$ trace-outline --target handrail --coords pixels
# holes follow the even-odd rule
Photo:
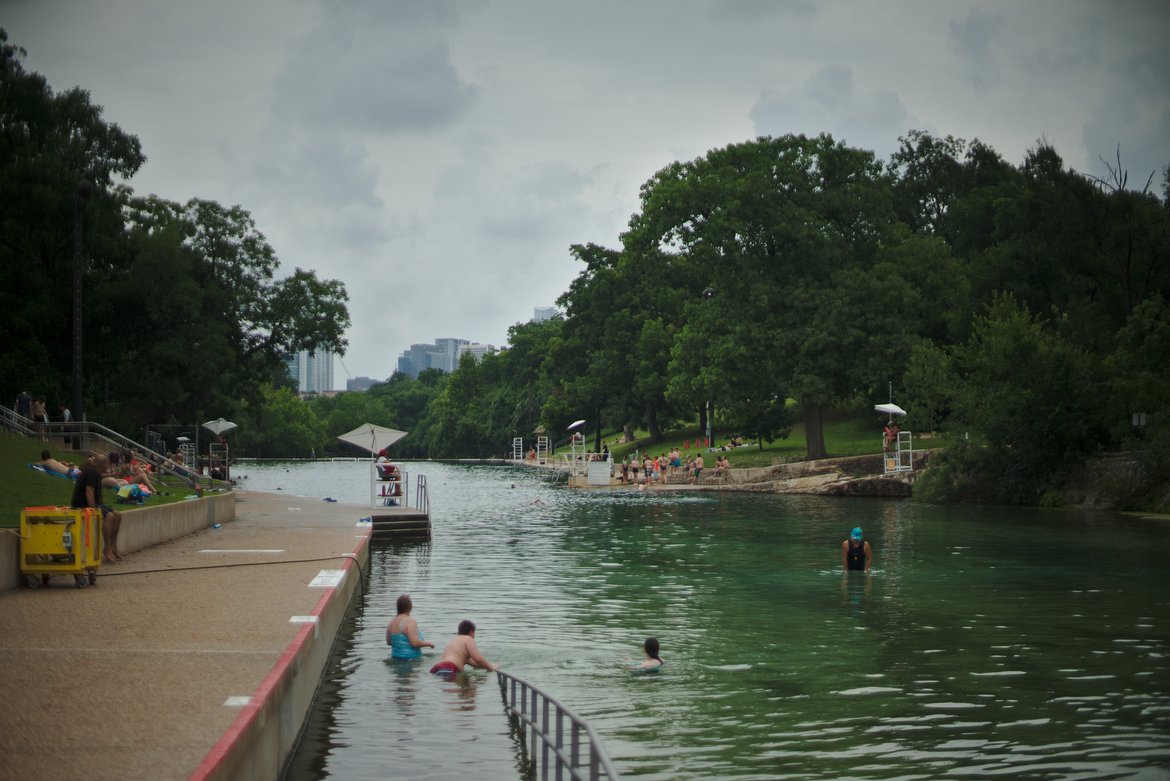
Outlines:
[[[189,486],[194,487],[202,481],[210,484],[211,480],[188,469],[172,463],[162,454],[115,431],[93,421],[85,420],[68,422],[54,421],[44,423],[26,418],[6,407],[0,406],[0,416],[7,427],[27,436],[33,437],[46,436],[82,439],[86,437],[94,437],[121,449],[130,448],[135,449],[161,473],[165,471],[181,479]]]
[[[416,477],[415,506],[417,510],[425,513],[429,513],[429,496],[427,490],[427,481],[425,475],[419,474]]]
[[[575,781],[597,781],[603,776],[614,781],[621,778],[604,749],[596,732],[590,725],[551,696],[524,680],[498,669],[496,673],[504,704],[510,716],[526,725],[530,736],[526,745],[522,729],[520,735],[533,775],[542,780],[552,777],[563,779],[565,771]],[[587,736],[587,774],[581,759],[582,747],[581,732]],[[565,743],[566,719],[570,730],[567,752]],[[535,751],[538,740],[541,746],[539,768]]]

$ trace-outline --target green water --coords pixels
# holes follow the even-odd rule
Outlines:
[[[682,495],[569,491],[525,470],[430,465],[410,466],[429,475],[435,535],[432,544],[376,549],[362,606],[353,617],[289,778],[519,778],[519,758],[493,677],[476,671],[447,684],[426,674],[427,663],[388,663],[383,633],[398,593],[410,592],[421,629],[442,646],[462,617],[476,620],[478,645],[489,659],[544,689],[594,724],[623,775],[651,779],[906,779],[967,778],[1075,779],[1170,779],[1170,600],[1166,587],[1170,523],[1111,514],[924,506],[907,502],[752,495]],[[839,545],[853,525],[862,525],[876,552],[873,573],[841,574]],[[660,638],[665,665],[658,675],[630,675],[624,668],[648,634]],[[314,476],[295,473],[288,481],[312,496]],[[347,478],[336,475],[319,495],[339,496]],[[257,489],[283,478],[258,470],[250,478]]]

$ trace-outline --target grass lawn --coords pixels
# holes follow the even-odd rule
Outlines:
[[[881,453],[882,442],[882,421],[871,413],[853,416],[826,416],[824,423],[824,438],[829,457],[840,457]],[[727,456],[732,468],[763,467],[781,463],[806,460],[807,446],[803,422],[799,421],[794,426],[788,438],[759,446],[754,444],[718,454]],[[674,447],[680,447],[684,457],[702,446],[702,436],[696,429],[666,432],[659,442],[651,443],[647,431],[635,431],[636,441],[619,445],[620,431],[609,432],[603,436],[603,442],[608,443],[611,451],[618,460],[634,450],[647,451],[652,455],[667,453]],[[716,431],[716,445],[725,443],[731,434]],[[593,440],[587,436],[586,445],[592,448]],[[704,454],[706,460],[713,454]]]
[[[27,464],[39,462],[43,444],[31,438],[2,434],[0,438],[0,472],[6,475],[5,488],[0,494],[0,527],[19,527],[20,513],[25,506],[70,505],[74,481],[53,476],[28,468]],[[152,496],[143,507],[185,500],[194,491],[173,478],[168,478],[160,485],[157,478],[151,478],[165,495]],[[118,505],[113,490],[103,490],[103,502],[122,511],[131,510],[140,506],[130,504]],[[50,449],[59,460],[81,463],[84,459],[79,455]]]

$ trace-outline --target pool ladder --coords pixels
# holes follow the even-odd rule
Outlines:
[[[615,781],[621,777],[604,749],[596,732],[590,725],[555,699],[526,681],[503,671],[497,670],[496,674],[505,706],[511,718],[521,722],[520,739],[531,767],[533,777],[543,781],[550,778],[596,781],[603,777]],[[582,749],[587,753],[587,763],[582,762]],[[536,748],[539,743],[540,748],[538,765]],[[582,732],[587,740],[583,747]],[[525,742],[525,726],[529,737]],[[566,747],[566,729],[569,733]]]

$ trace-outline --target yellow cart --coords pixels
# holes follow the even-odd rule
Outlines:
[[[97,508],[73,508],[53,506],[23,508],[20,518],[20,567],[29,588],[35,588],[48,583],[52,575],[73,575],[78,589],[95,583],[102,556],[101,511]]]

